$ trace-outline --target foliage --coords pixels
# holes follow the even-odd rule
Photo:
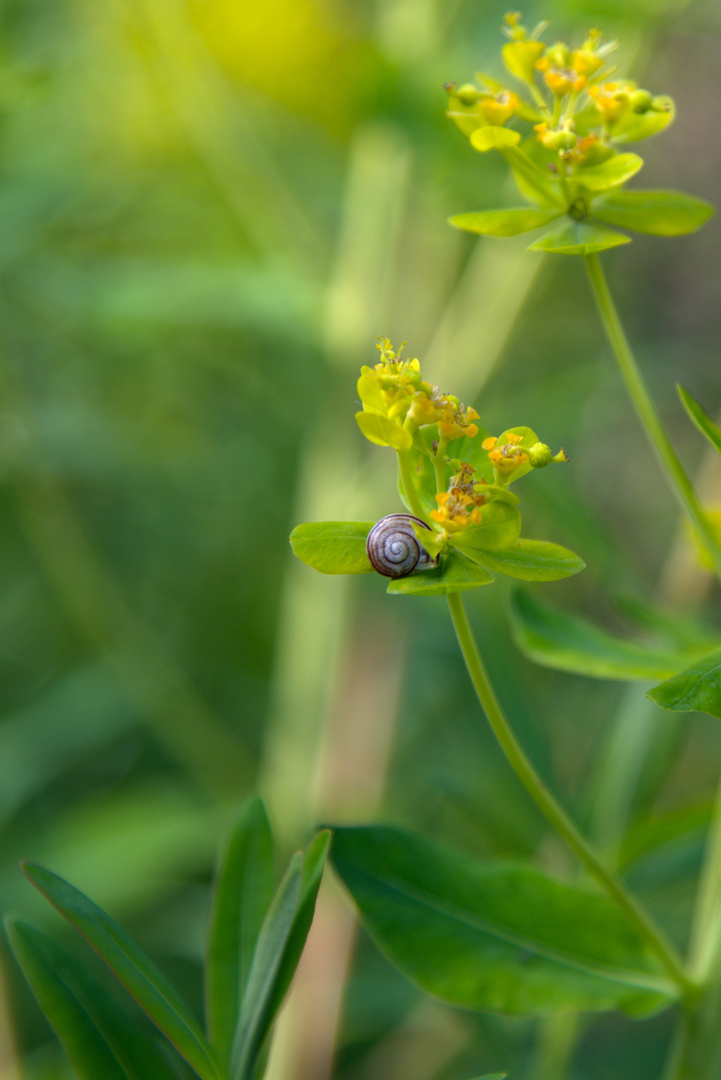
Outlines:
[[[274,896],[273,840],[262,803],[253,799],[240,814],[218,868],[206,966],[207,1008],[206,1034],[202,1032],[180,998],[141,949],[113,918],[59,876],[31,863],[22,864],[27,878],[87,941],[169,1043],[202,1080],[250,1080],[254,1077],[272,1025],[299,961],[311,923],[328,844],[328,834],[320,833],[304,854],[296,854]],[[9,920],[8,937],[15,956],[78,1076],[85,1080],[118,1076],[133,1080],[178,1076],[173,1059],[141,1026],[136,1032],[133,1020],[85,970],[82,965],[44,933],[20,920]]]

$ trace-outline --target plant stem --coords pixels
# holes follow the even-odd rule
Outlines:
[[[649,395],[618,316],[598,255],[594,253],[584,257],[601,320],[616,358],[630,397],[649,440],[675,493],[701,538],[712,560],[717,575],[721,580],[721,545],[701,503],[668,437]]]
[[[473,685],[493,731],[511,766],[534,801],[546,818],[573,851],[588,871],[602,886],[625,913],[641,936],[660,960],[670,977],[688,999],[695,997],[697,989],[684,970],[681,960],[674,948],[644,910],[628,892],[614,873],[607,868],[545,785],[517,741],[495,695],[481,657],[459,593],[452,593],[447,598],[458,641]]]
[[[397,451],[400,473],[408,504],[413,514],[423,521],[428,522],[428,518],[421,503],[414,484],[411,472],[409,456],[407,452]]]
[[[445,461],[445,452],[448,444],[443,440],[439,440],[436,454],[433,460],[437,491],[441,493],[446,491]]]

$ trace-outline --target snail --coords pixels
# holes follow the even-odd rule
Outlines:
[[[430,531],[429,526],[418,518],[407,514],[393,514],[383,518],[375,524],[368,534],[366,542],[366,552],[373,567],[378,573],[391,578],[399,578],[407,576],[415,571],[422,570],[435,566],[437,561],[432,558],[419,541],[414,528],[414,524]]]

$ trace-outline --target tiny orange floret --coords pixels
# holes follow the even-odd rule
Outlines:
[[[484,450],[492,450],[495,446],[497,441],[497,437],[488,436],[481,444]]]

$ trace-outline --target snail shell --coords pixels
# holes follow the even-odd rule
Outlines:
[[[402,578],[414,572],[432,567],[437,563],[420,543],[413,527],[414,523],[424,529],[430,529],[424,522],[413,516],[405,514],[392,514],[381,519],[369,532],[366,542],[367,555],[373,567],[378,573],[391,578]]]

